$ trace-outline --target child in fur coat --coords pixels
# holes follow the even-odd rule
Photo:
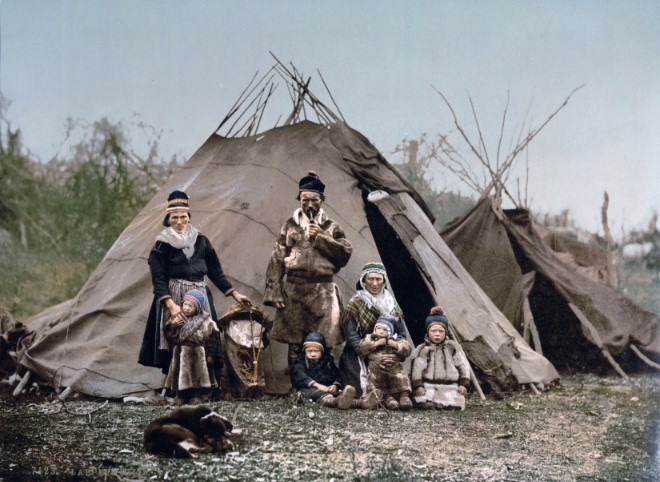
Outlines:
[[[367,359],[367,392],[368,396],[373,392],[378,394],[386,408],[391,410],[395,409],[408,410],[412,408],[413,404],[410,398],[411,388],[410,379],[405,371],[402,363],[411,353],[412,347],[408,340],[395,335],[392,320],[387,316],[380,316],[377,321],[372,333],[367,335],[361,342],[359,346],[359,354]]]
[[[465,409],[465,399],[470,382],[468,361],[459,343],[453,340],[447,339],[448,321],[441,307],[434,307],[426,320],[427,334],[423,343],[417,346],[412,355],[411,376],[415,402],[420,408],[431,409]]]
[[[165,327],[169,339],[174,346],[171,363],[165,383],[165,387],[175,393],[177,402],[181,403],[210,401],[211,390],[217,383],[214,376],[209,375],[205,345],[214,332],[218,331],[217,326],[206,309],[207,301],[206,295],[201,290],[191,289],[184,295],[182,305],[182,316],[178,316],[169,320]]]

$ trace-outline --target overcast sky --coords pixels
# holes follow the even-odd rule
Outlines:
[[[471,126],[469,96],[473,99],[490,151],[494,152],[506,99],[510,95],[508,139],[519,131],[525,117],[529,127],[537,126],[558,107],[574,88],[586,84],[530,146],[528,198],[534,211],[556,213],[567,208],[580,226],[602,233],[599,219],[604,189],[610,194],[610,219],[615,232],[646,226],[653,210],[660,211],[660,12],[659,1],[387,1],[309,1],[0,0],[0,90],[11,103],[7,115],[12,127],[21,129],[25,146],[45,161],[54,156],[64,137],[67,117],[91,122],[106,117],[113,121],[131,122],[135,115],[162,133],[161,154],[189,157],[215,128],[257,70],[264,73],[274,62],[269,51],[316,79],[320,70],[348,123],[369,138],[391,162],[401,159],[391,151],[405,138],[452,130],[451,116],[432,86],[445,94],[466,126]],[[468,194],[468,188],[438,175],[439,185]],[[311,89],[323,93],[323,86],[317,79]]]

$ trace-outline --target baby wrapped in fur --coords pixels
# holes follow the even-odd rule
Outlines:
[[[360,355],[366,358],[368,363],[367,388],[367,393],[374,392],[378,393],[386,408],[406,410],[410,409],[413,405],[410,398],[411,386],[408,375],[405,371],[402,362],[411,354],[412,347],[406,338],[395,336],[391,317],[381,316],[374,326],[374,331],[362,340],[359,346]]]

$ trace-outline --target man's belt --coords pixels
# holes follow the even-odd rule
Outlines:
[[[333,275],[327,275],[311,277],[305,277],[294,274],[287,274],[286,281],[291,283],[298,284],[328,283],[333,282]]]

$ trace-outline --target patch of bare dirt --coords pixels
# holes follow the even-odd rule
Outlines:
[[[124,404],[119,402],[77,401],[14,400],[10,397],[0,401],[0,480],[161,480],[178,478],[188,480],[318,480],[385,481],[389,480],[588,481],[653,481],[660,472],[658,404],[660,392],[660,379],[651,375],[629,379],[577,376],[563,378],[560,386],[539,395],[523,393],[499,400],[481,400],[473,394],[465,412],[412,411],[400,412],[326,409],[310,403],[298,404],[292,397],[254,402],[216,402],[208,405],[230,419],[238,406],[237,427],[243,430],[241,445],[229,453],[203,455],[197,460],[173,460],[146,454],[142,445],[143,430],[150,421],[173,408],[165,405]]]

